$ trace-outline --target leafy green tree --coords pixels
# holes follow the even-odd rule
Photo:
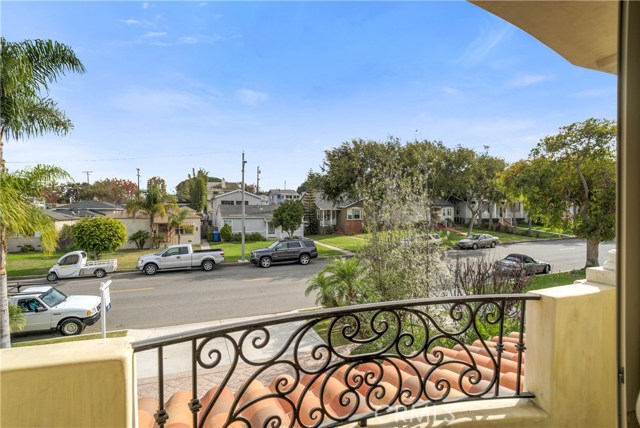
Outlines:
[[[189,187],[190,191],[190,207],[198,212],[202,212],[206,209],[207,195],[208,172],[200,168],[197,173],[193,169],[193,176],[190,176],[191,183]]]
[[[92,254],[95,260],[100,254],[114,252],[127,242],[127,233],[126,228],[122,222],[116,219],[105,217],[85,217],[73,225],[74,233],[78,247]]]
[[[138,193],[137,197],[126,202],[125,206],[125,210],[129,213],[135,216],[138,212],[142,212],[149,216],[150,228],[153,239],[157,234],[154,226],[156,216],[165,216],[169,210],[178,208],[175,198],[161,191],[160,187],[153,184],[145,191]]]
[[[26,172],[10,174],[6,172],[3,150],[4,140],[11,138],[17,140],[45,134],[50,132],[59,135],[66,135],[73,127],[70,120],[49,95],[49,85],[67,73],[84,73],[84,67],[71,48],[63,44],[48,40],[27,40],[20,42],[9,42],[0,36],[0,223],[0,241],[1,245],[0,260],[0,348],[10,347],[9,322],[6,269],[6,237],[11,233],[21,233],[26,235],[28,231],[35,231],[34,227],[41,227],[43,248],[51,252],[55,247],[55,230],[50,219],[31,205],[30,197],[42,197],[47,186],[59,179],[69,177],[61,169],[50,167],[38,167]]]
[[[227,242],[231,242],[233,239],[233,234],[232,229],[230,224],[226,224],[221,228],[220,233],[220,235],[223,241]]]
[[[302,203],[296,200],[285,200],[273,211],[273,223],[274,227],[282,227],[282,230],[286,231],[291,238],[295,232],[303,221],[304,213],[304,209]]]
[[[180,244],[181,235],[180,230],[183,224],[188,217],[190,213],[189,209],[183,208],[178,213],[172,214],[169,218],[169,224],[172,231],[177,231],[178,240],[178,244]]]
[[[156,176],[149,178],[147,181],[147,189],[149,189],[154,186],[158,188],[161,193],[166,194],[167,192],[167,188],[165,180],[161,177],[157,176]]]
[[[133,242],[135,243],[137,248],[139,249],[143,249],[145,244],[151,237],[151,236],[150,232],[143,230],[138,230],[138,231],[129,236],[128,241],[129,243]]]
[[[119,205],[123,205],[127,201],[135,197],[136,193],[138,192],[137,185],[131,181],[126,179],[111,178],[97,181],[93,183],[89,186],[89,192],[92,194],[88,197],[91,199],[95,198],[103,202],[108,202]]]
[[[73,229],[72,225],[65,224],[62,228],[58,233],[58,243],[57,247],[59,251],[66,251],[64,252],[70,251],[77,246]]]
[[[616,188],[616,168],[615,149],[616,127],[614,121],[590,118],[585,121],[561,127],[558,134],[543,138],[531,152],[529,160],[514,164],[506,175],[505,182],[512,188],[520,188],[526,196],[531,214],[541,219],[544,224],[553,227],[570,228],[578,237],[586,239],[587,243],[585,267],[598,266],[598,243],[615,238]]]

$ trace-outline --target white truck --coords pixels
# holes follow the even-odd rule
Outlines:
[[[102,278],[107,274],[117,270],[117,259],[94,261],[88,260],[86,252],[82,251],[74,251],[68,253],[61,257],[53,267],[48,271],[47,280],[51,282],[61,279],[88,276],[94,276],[98,278]]]
[[[153,275],[160,270],[176,270],[196,268],[201,268],[206,271],[212,271],[216,264],[220,264],[224,262],[224,252],[220,249],[194,250],[189,243],[184,245],[172,245],[163,250],[158,253],[141,256],[137,262],[137,269],[149,275]]]
[[[86,326],[95,324],[101,318],[101,298],[97,296],[83,295],[75,295],[69,296],[51,286],[31,286],[22,290],[18,287],[9,290],[9,304],[14,305],[20,308],[25,321],[22,332],[47,331],[56,331],[65,336],[80,334]]]

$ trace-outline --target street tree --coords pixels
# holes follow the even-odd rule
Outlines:
[[[295,232],[303,221],[304,212],[304,208],[301,202],[296,200],[285,200],[273,211],[273,223],[275,227],[282,227],[282,230],[286,231],[291,238]]]
[[[530,207],[530,213],[542,220],[545,225],[553,227],[568,228],[577,236],[587,240],[585,267],[598,266],[598,243],[615,238],[616,188],[616,167],[615,150],[616,124],[609,120],[591,118],[584,121],[561,127],[558,134],[543,138],[531,152],[529,159],[512,167],[510,182],[512,187],[520,187],[525,195]]]
[[[125,208],[126,212],[135,216],[139,211],[149,216],[149,224],[152,238],[158,234],[154,227],[156,216],[165,216],[169,210],[178,209],[178,206],[174,197],[165,193],[154,183],[148,189],[137,194],[136,198],[130,200],[125,203]]]
[[[128,237],[126,228],[122,222],[114,218],[113,217],[84,217],[72,226],[76,242],[78,247],[93,255],[94,260],[104,253],[110,253],[114,252],[127,242]]]
[[[189,201],[190,201],[189,206],[197,212],[202,212],[206,209],[207,195],[208,172],[201,168],[197,172],[193,169],[193,175],[190,176],[191,183],[189,187],[190,194]]]
[[[168,193],[167,192],[167,189],[166,182],[163,178],[158,176],[150,177],[147,181],[147,189],[148,189],[154,186],[158,187],[159,191],[164,194]]]
[[[37,167],[29,171],[17,174],[7,174],[3,154],[4,141],[10,139],[18,140],[50,133],[65,135],[73,128],[72,122],[59,107],[56,101],[49,97],[49,85],[67,73],[83,73],[86,69],[69,46],[50,40],[27,40],[19,42],[9,42],[0,36],[0,114],[0,184],[2,188],[0,198],[0,348],[10,347],[10,335],[6,267],[6,238],[9,233],[29,234],[36,231],[35,227],[41,227],[43,248],[49,250],[55,249],[55,232],[50,219],[32,205],[30,197],[42,197],[46,186],[67,175],[61,170],[51,167]]]
[[[94,182],[89,187],[90,199],[95,198],[103,202],[109,202],[118,205],[123,205],[127,201],[135,197],[138,190],[136,183],[126,179],[111,178]]]
[[[180,244],[181,236],[181,230],[184,223],[188,217],[190,213],[188,209],[184,208],[176,213],[170,215],[169,219],[169,223],[171,230],[176,232],[178,237],[178,244]]]

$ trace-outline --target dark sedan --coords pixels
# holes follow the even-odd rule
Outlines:
[[[534,275],[540,273],[548,274],[551,270],[551,265],[545,261],[536,260],[529,256],[522,254],[510,254],[503,259],[497,262],[497,266],[502,272],[511,273],[518,273],[523,272],[528,275]]]

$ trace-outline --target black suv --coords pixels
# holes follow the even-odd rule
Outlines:
[[[310,239],[292,239],[290,240],[276,241],[271,244],[267,248],[254,250],[250,252],[250,262],[265,268],[270,267],[272,263],[297,261],[303,265],[307,265],[312,258],[317,258],[318,254],[314,241]]]

